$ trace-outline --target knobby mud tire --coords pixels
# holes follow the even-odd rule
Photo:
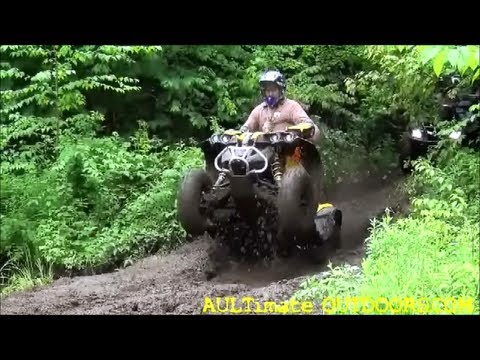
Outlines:
[[[278,225],[279,229],[278,238],[280,251],[285,252],[294,245],[293,243],[294,237],[298,241],[302,242],[314,232],[315,225],[314,220],[318,204],[318,191],[313,179],[301,165],[287,170],[284,175],[278,196]]]
[[[202,169],[193,169],[187,173],[182,182],[178,193],[177,202],[177,208],[178,218],[181,225],[188,234],[192,236],[198,236],[205,233],[207,225],[207,217],[202,213],[200,208],[202,196],[202,193],[208,191],[212,188],[213,183],[207,172]]]
[[[259,213],[254,222],[248,221],[241,215],[232,197],[220,210],[225,213],[220,217],[216,211],[211,219],[213,224],[208,230],[209,237],[213,239],[221,253],[221,258],[240,263],[254,263],[260,260],[262,261],[271,259],[274,257],[277,244],[277,207],[276,209],[277,192],[263,185],[258,185],[256,188]]]

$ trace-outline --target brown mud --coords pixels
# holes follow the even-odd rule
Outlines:
[[[268,301],[282,302],[289,299],[306,277],[326,270],[326,265],[313,265],[301,259],[296,258],[268,264],[261,263],[254,266],[244,265],[232,266],[208,281],[204,271],[208,263],[209,239],[203,238],[187,244],[170,253],[148,257],[127,268],[115,272],[98,275],[59,279],[48,285],[9,295],[0,301],[0,314],[201,314],[205,297],[213,298],[231,296],[239,299],[248,295],[261,302]],[[367,237],[371,218],[381,215],[387,207],[394,208],[403,207],[405,202],[397,190],[403,179],[395,169],[392,173],[386,172],[355,181],[336,184],[328,193],[329,201],[343,212],[342,241],[342,248],[329,258],[334,265],[345,263],[360,265],[364,254],[363,240]]]

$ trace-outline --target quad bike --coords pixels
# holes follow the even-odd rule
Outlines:
[[[341,222],[341,212],[330,205],[320,209],[319,203],[325,200],[322,180],[322,165],[320,156],[314,144],[307,140],[315,129],[307,123],[289,127],[286,131],[270,133],[261,132],[245,133],[231,129],[221,134],[215,134],[201,144],[205,159],[205,168],[188,171],[180,187],[177,200],[177,211],[180,223],[190,236],[199,236],[207,232],[216,243],[222,254],[236,258],[270,258],[275,255],[287,256],[300,249],[315,255],[315,249],[323,249],[331,236],[338,245]]]
[[[410,173],[412,170],[411,162],[427,154],[430,149],[437,144],[439,140],[435,126],[431,124],[421,124],[421,125],[413,128],[409,128],[406,132],[403,133],[400,141],[399,164],[402,171],[406,174]]]
[[[408,129],[402,136],[400,143],[399,163],[402,170],[406,174],[412,171],[411,161],[426,155],[431,147],[436,146],[441,139],[436,127],[431,124],[421,124],[420,126]],[[469,111],[470,106],[476,103],[478,104],[480,99],[478,94],[467,94],[457,101],[450,104],[442,104],[440,112],[440,120],[447,121],[460,121],[473,116]],[[478,148],[480,137],[480,120],[477,114],[473,120],[469,122],[465,128],[460,131],[454,131],[448,135],[450,139],[457,142],[462,146],[468,146]]]

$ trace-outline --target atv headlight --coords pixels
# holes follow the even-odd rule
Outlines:
[[[270,141],[273,142],[277,142],[279,139],[279,135],[277,134],[272,134],[270,137]]]
[[[285,141],[290,142],[294,139],[294,136],[291,134],[287,134],[285,137]]]
[[[212,143],[216,143],[220,141],[219,136],[218,134],[215,134],[211,136],[210,140]]]
[[[412,130],[412,137],[419,139],[423,138],[422,137],[422,133],[420,129],[416,129]]]
[[[449,139],[450,138],[454,140],[458,140],[459,139],[461,135],[461,131],[454,131],[449,135]]]
[[[231,135],[227,135],[225,134],[221,136],[221,141],[225,143],[229,142],[232,137]]]

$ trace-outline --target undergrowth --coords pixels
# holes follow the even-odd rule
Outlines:
[[[202,165],[202,158],[199,149],[178,144],[174,147],[164,144],[159,144],[145,136],[145,129],[140,129],[137,134],[128,141],[117,137],[99,139],[91,138],[62,138],[58,146],[58,159],[51,167],[35,174],[2,177],[1,199],[2,203],[1,216],[2,238],[0,249],[3,285],[10,289],[20,287],[19,279],[51,278],[55,274],[93,273],[127,265],[139,258],[160,249],[171,249],[181,241],[184,233],[176,220],[175,199],[178,181],[186,169]]]
[[[370,149],[363,145],[358,141],[359,133],[355,132],[345,132],[339,129],[333,129],[325,126],[321,126],[322,138],[319,148],[321,155],[324,168],[326,186],[339,182],[356,178],[358,179],[366,175],[368,170],[372,173],[389,168],[396,165],[396,161],[397,155],[395,147],[395,142],[389,137],[384,137],[374,142]]]
[[[362,270],[348,265],[333,268],[322,277],[313,277],[304,282],[294,296],[297,300],[311,300],[319,302],[327,314],[446,314],[479,313],[479,248],[480,178],[480,159],[477,152],[467,149],[460,150],[450,147],[443,150],[435,165],[426,158],[417,162],[414,174],[407,184],[412,202],[411,213],[407,216],[393,219],[388,211],[381,219],[373,219],[370,236],[366,241],[367,256],[362,265]]]

